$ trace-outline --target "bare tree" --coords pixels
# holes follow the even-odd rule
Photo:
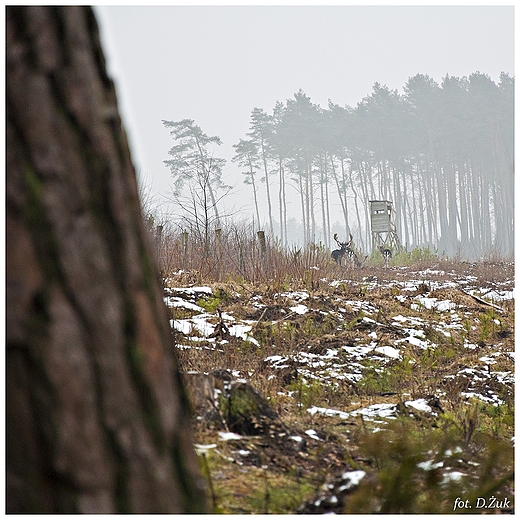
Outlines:
[[[225,159],[214,157],[213,152],[207,148],[212,145],[220,146],[222,142],[218,136],[209,137],[193,120],[186,119],[179,121],[163,121],[164,126],[172,129],[170,133],[176,142],[169,152],[171,159],[163,161],[170,169],[175,182],[175,192],[180,194],[185,184],[198,187],[203,184],[206,188],[211,201],[211,205],[218,225],[220,225],[220,215],[218,209],[218,200],[217,193],[221,188],[228,192],[230,187],[225,185],[222,180],[222,170],[225,164]]]
[[[7,355],[7,512],[159,513],[204,512],[205,500],[190,431],[190,415],[180,376],[157,272],[140,211],[135,173],[118,112],[114,86],[106,73],[96,20],[90,7],[7,7]]]

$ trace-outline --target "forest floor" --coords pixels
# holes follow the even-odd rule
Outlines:
[[[300,280],[254,284],[238,280],[207,284],[193,273],[178,272],[166,280],[165,296],[182,370],[189,377],[207,378],[192,385],[195,441],[214,511],[229,514],[272,513],[493,513],[514,511],[514,263],[501,262],[474,263],[438,261],[426,266],[312,269]],[[207,388],[203,397],[193,395],[193,389]]]

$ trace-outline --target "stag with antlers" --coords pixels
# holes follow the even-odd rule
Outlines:
[[[341,242],[339,241],[337,233],[334,234],[334,240],[338,243],[339,249],[334,250],[331,255],[333,259],[338,265],[342,265],[343,257],[346,257],[348,261],[358,267],[360,267],[361,263],[353,249],[353,238],[352,234],[349,234],[349,238],[350,238],[348,242]]]

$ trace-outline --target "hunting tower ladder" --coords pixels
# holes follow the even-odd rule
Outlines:
[[[376,251],[381,246],[392,249],[395,253],[403,249],[396,231],[395,219],[396,215],[395,209],[391,201],[386,201],[374,200],[370,202],[371,229],[372,239],[372,252]]]

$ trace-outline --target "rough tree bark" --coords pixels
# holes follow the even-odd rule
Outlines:
[[[7,354],[7,512],[204,512],[205,496],[191,439],[189,410],[173,347],[157,271],[141,218],[135,174],[118,111],[114,87],[106,72],[95,16],[89,7],[8,7],[6,11],[7,63]]]

